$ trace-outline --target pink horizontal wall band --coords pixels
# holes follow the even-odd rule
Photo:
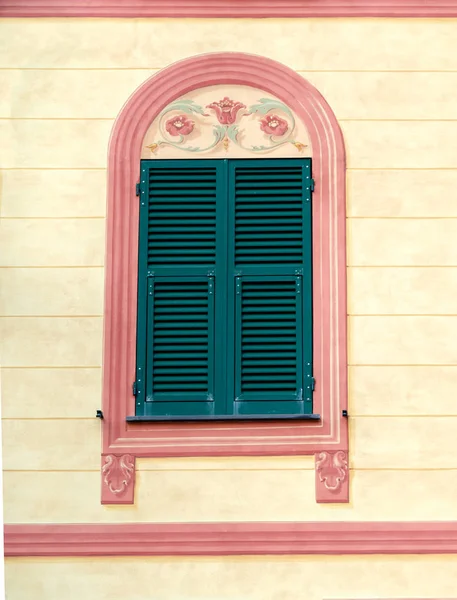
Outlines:
[[[0,7],[0,16],[7,17],[170,17],[178,18],[187,17],[203,18],[220,17],[232,18],[305,17],[457,17],[457,0],[296,0],[108,0],[2,0]]]
[[[311,522],[253,523],[238,523],[160,524],[87,524],[5,525],[5,557],[45,556],[110,556],[221,555],[276,555],[325,554],[330,555],[351,554],[446,554],[457,553],[457,522],[335,522],[315,523]]]

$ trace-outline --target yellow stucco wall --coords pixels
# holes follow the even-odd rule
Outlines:
[[[457,308],[457,195],[457,21],[408,19],[206,20],[11,19],[0,22],[0,159],[2,234],[0,244],[0,322],[3,339],[2,363],[5,517],[7,523],[256,520],[457,520],[457,454],[455,450],[457,419]],[[322,92],[334,110],[344,132],[348,158],[348,239],[351,503],[347,505],[316,505],[313,458],[159,459],[139,460],[134,506],[100,506],[100,424],[93,416],[101,404],[102,321],[107,144],[114,119],[128,96],[150,75],[173,61],[200,53],[229,50],[261,54],[296,69]],[[94,569],[89,563],[50,561],[45,569]],[[98,561],[109,580],[123,570]],[[414,573],[421,573],[420,560],[404,559]],[[25,573],[42,567],[27,561]],[[195,570],[214,564],[201,560]]]
[[[457,586],[457,556],[389,556],[344,557],[312,556],[254,557],[241,557],[179,558],[145,558],[37,559],[7,560],[6,582],[10,600],[82,600],[144,600],[152,598],[167,600],[307,600],[342,599],[360,600],[374,598],[454,598]]]

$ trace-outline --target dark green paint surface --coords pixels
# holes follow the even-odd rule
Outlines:
[[[141,161],[140,200],[136,417],[165,417],[260,416],[308,415],[312,413],[312,290],[311,159],[261,159],[257,160],[147,160]]]

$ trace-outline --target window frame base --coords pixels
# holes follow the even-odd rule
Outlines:
[[[302,420],[307,421],[311,420],[318,421],[322,418],[320,414],[291,414],[277,415],[268,414],[264,415],[213,415],[179,416],[127,416],[125,421],[129,423],[140,422],[188,422],[209,421],[213,422],[222,421],[271,421]]]

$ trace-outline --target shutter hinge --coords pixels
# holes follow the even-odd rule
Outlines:
[[[136,196],[140,197],[140,183],[138,183],[140,182],[136,183]]]
[[[315,187],[315,183],[314,179],[311,179],[310,182],[310,188],[311,192],[314,192]]]
[[[132,395],[136,397],[138,392],[137,383],[135,380],[132,385]]]
[[[237,295],[241,295],[241,277],[239,276],[238,275],[235,279],[236,293]]]

